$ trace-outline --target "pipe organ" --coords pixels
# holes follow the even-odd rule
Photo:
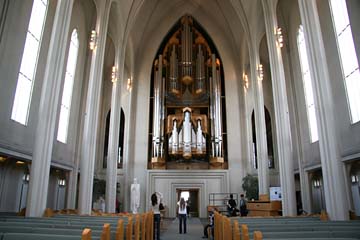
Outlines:
[[[221,63],[215,49],[199,26],[191,16],[184,16],[174,28],[171,35],[165,40],[154,62],[152,78],[151,106],[152,116],[152,129],[150,130],[151,142],[150,146],[151,162],[150,168],[164,169],[169,167],[169,163],[183,163],[190,164],[195,162],[206,164],[207,168],[226,168],[224,159],[226,147],[223,141],[224,129],[224,123],[222,114],[224,110],[224,95],[222,85]]]

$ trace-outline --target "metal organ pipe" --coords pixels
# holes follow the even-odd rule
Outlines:
[[[214,157],[222,157],[222,140],[221,107],[221,94],[220,75],[216,65],[216,59],[214,54],[212,54],[212,72],[211,87],[212,95],[211,93],[212,98],[211,105],[213,109],[212,127],[214,127],[214,132],[212,132],[212,142]]]
[[[185,67],[186,49],[185,51],[186,47],[186,33],[185,35],[186,29],[186,25],[184,25],[183,30],[181,34],[181,41],[182,45],[181,46],[182,52],[181,56],[182,64],[182,76],[183,76],[187,75],[185,73]]]
[[[179,139],[177,127],[177,122],[175,119],[173,123],[172,136],[172,153],[175,154],[178,150],[178,145]]]
[[[205,70],[204,67],[204,58],[202,50],[202,45],[199,44],[198,47],[198,52],[196,66],[196,82],[197,86],[196,89],[196,93],[201,93],[204,89]]]
[[[165,106],[164,108],[165,100],[164,101],[165,93],[165,78],[160,78],[161,82],[160,84],[161,88],[160,88],[161,90],[159,96],[160,94],[160,121],[159,125],[160,129],[160,156],[162,159],[164,152],[164,145],[163,147],[164,139],[164,128],[165,110]]]
[[[186,19],[183,26],[183,30],[181,34],[182,46],[182,54],[181,58],[183,67],[182,74],[184,76],[191,76],[192,74],[191,68],[192,60],[192,33],[191,28],[189,25],[189,21],[190,20]]]
[[[219,148],[219,157],[222,157],[222,118],[221,101],[221,89],[220,76],[220,72],[218,68],[216,72],[217,91],[218,96],[217,101],[217,114],[218,130]]]
[[[215,147],[214,143],[215,135],[214,115],[214,99],[213,82],[213,78],[211,77],[209,78],[210,86],[209,88],[210,92],[210,117],[209,115],[210,121],[211,139],[211,151],[212,149],[211,156],[214,157],[215,155]]]
[[[201,121],[199,119],[197,122],[197,129],[196,142],[197,152],[202,152],[202,148],[203,142],[202,143],[203,138],[201,125]]]
[[[176,46],[174,43],[172,50],[172,52],[170,58],[170,74],[169,78],[170,80],[170,91],[175,92],[173,93],[178,93],[179,89],[178,91],[178,62],[176,50]]]
[[[185,111],[185,113],[183,125],[183,135],[184,151],[183,155],[186,159],[187,158],[191,157],[191,137],[192,131],[191,133],[192,128],[190,118],[190,113],[189,111]]]
[[[159,55],[157,72],[156,70],[155,75],[154,91],[154,95],[153,128],[153,157],[162,157],[163,152],[162,148],[162,144],[161,127],[161,123],[163,120],[163,87],[164,85],[162,79],[162,55]]]

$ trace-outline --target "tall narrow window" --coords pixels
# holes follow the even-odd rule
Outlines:
[[[347,8],[345,0],[331,0],[330,2],[332,14],[336,35],[339,53],[340,56],[344,80],[347,94],[347,98],[351,117],[351,122],[354,123],[360,121],[360,77],[359,66],[354,44]]]
[[[38,58],[42,36],[46,16],[48,1],[46,0],[34,0],[29,24],[28,28],[27,33],[23,55],[22,57],[20,71],[19,71],[17,84],[13,106],[12,111],[11,119],[24,125],[27,124],[30,105],[33,86],[34,84],[35,75]]]
[[[77,30],[75,28],[72,33],[70,43],[66,69],[65,76],[63,92],[59,120],[57,138],[57,140],[61,142],[66,143],[67,139],[68,127],[69,123],[70,111],[72,97],[74,78],[77,60],[78,51],[79,45]]]
[[[297,39],[300,62],[302,74],[303,83],[305,95],[306,106],[307,110],[308,122],[310,130],[310,136],[311,142],[318,141],[318,132],[317,123],[314,100],[312,84],[312,80],[311,78],[309,65],[306,45],[304,37],[304,33],[302,25],[300,26]]]

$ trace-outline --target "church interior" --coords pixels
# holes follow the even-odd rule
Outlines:
[[[132,183],[138,184],[137,212],[150,211],[150,197],[155,192],[160,192],[165,206],[164,217],[175,218],[180,196],[187,196],[192,217],[207,218],[209,206],[224,206],[231,192],[238,204],[242,193],[249,203],[264,200],[276,201],[277,213],[288,217],[326,212],[331,220],[347,220],[360,216],[360,32],[360,1],[355,0],[71,0],[0,0],[0,213],[14,213],[24,211],[25,217],[41,217],[46,209],[76,209],[79,215],[91,214],[95,209],[108,213],[133,211]]]

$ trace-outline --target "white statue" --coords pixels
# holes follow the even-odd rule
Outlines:
[[[137,214],[140,206],[140,184],[137,183],[137,178],[134,178],[134,181],[132,185],[131,183],[131,210],[133,214]]]
[[[105,198],[104,200],[103,196],[100,196],[98,203],[98,207],[101,212],[104,213],[105,213]]]

